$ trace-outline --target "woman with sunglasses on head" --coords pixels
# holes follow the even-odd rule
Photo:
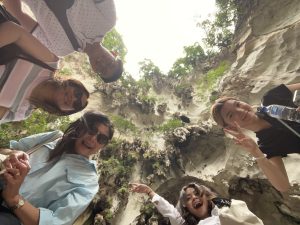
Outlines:
[[[3,176],[4,186],[1,195],[5,203],[6,207],[0,205],[0,217],[1,225],[12,225],[16,224],[31,225],[49,225],[47,224],[65,225],[72,224],[77,217],[82,213],[92,200],[99,187],[96,162],[90,159],[93,154],[97,154],[112,138],[114,131],[113,126],[108,118],[104,114],[93,112],[86,112],[82,117],[69,125],[61,139],[44,144],[50,138],[58,132],[38,134],[24,138],[17,142],[15,141],[11,142],[11,148],[15,150],[5,162],[6,171]],[[25,152],[40,143],[44,143],[41,148],[29,156]]]
[[[250,105],[235,98],[231,97],[223,97],[218,99],[212,107],[211,110],[213,118],[218,125],[224,128],[224,131],[234,136],[236,143],[241,146],[247,151],[256,159],[257,163],[272,185],[278,190],[283,192],[288,190],[290,186],[288,177],[282,158],[292,153],[300,153],[300,138],[278,120],[275,118],[271,117],[260,109],[256,110]],[[293,102],[293,92],[300,89],[300,83],[295,84],[285,85],[282,84],[268,91],[262,98],[262,105],[267,106],[275,104],[296,108],[298,107]],[[300,124],[292,121],[283,121],[287,124],[295,131],[300,133]],[[242,129],[249,130],[255,132],[258,141],[257,143],[243,132]]]
[[[158,211],[165,217],[169,218],[171,225],[251,225],[263,225],[263,222],[248,209],[245,202],[237,200],[231,200],[218,197],[216,193],[209,188],[203,185],[199,185],[195,183],[190,183],[181,189],[177,206],[175,207],[166,200],[153,191],[151,188],[144,184],[135,183],[131,183],[131,190],[134,192],[148,194]]]
[[[23,120],[30,115],[35,108],[41,108],[46,111],[60,116],[67,115],[80,111],[86,106],[89,93],[80,81],[72,79],[63,80],[53,75],[58,66],[58,58],[29,33],[16,23],[11,21],[1,21],[1,17],[0,20],[0,104],[0,124],[6,122]]]

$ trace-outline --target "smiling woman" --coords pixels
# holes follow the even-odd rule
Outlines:
[[[217,194],[208,187],[194,183],[190,183],[182,188],[180,192],[179,200],[176,208],[163,198],[156,193],[149,187],[145,184],[131,183],[131,191],[135,192],[148,194],[157,209],[164,217],[168,217],[172,225],[242,225],[246,224],[251,225],[263,225],[263,222],[251,212],[243,201],[233,200],[217,197]]]
[[[224,131],[235,137],[236,144],[241,146],[255,158],[259,166],[272,184],[276,189],[283,192],[288,190],[290,186],[288,177],[282,158],[292,153],[300,153],[300,138],[296,135],[290,129],[294,130],[296,133],[300,133],[300,124],[292,121],[284,121],[291,128],[289,129],[277,119],[271,117],[264,112],[258,110],[254,111],[251,105],[231,97],[224,97],[216,100],[211,109],[212,116],[216,123],[224,129]],[[293,102],[293,92],[300,89],[300,83],[296,83],[298,84],[280,85],[268,91],[262,98],[262,105],[267,106],[275,104],[296,108],[298,107]],[[253,139],[243,133],[243,129],[255,132],[258,142],[256,143]]]
[[[61,116],[65,115],[69,115],[79,111],[86,107],[89,94],[81,82],[73,79],[65,80],[61,80],[53,76],[58,66],[58,58],[22,27],[11,21],[1,21],[0,26],[0,54],[1,58],[0,69],[0,124],[12,121],[18,121],[26,119],[32,112],[36,108],[41,108],[47,112]]]
[[[5,202],[5,207],[0,205],[0,217],[1,225],[19,225],[58,224],[71,225],[78,216],[82,213],[92,200],[99,188],[96,162],[90,159],[90,156],[100,151],[112,138],[114,131],[113,126],[108,117],[101,113],[95,112],[86,112],[81,118],[70,124],[60,139],[53,141],[53,137],[61,132],[56,131],[47,133],[38,134],[24,138],[18,141],[12,141],[12,146],[13,152],[5,162],[6,171],[3,176],[4,185],[0,181],[0,188],[2,191],[2,197]],[[39,149],[29,156],[25,153],[35,146],[39,146]]]

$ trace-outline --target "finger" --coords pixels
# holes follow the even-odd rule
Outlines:
[[[23,153],[20,159],[29,161],[29,155],[25,153]]]
[[[238,136],[238,133],[234,131],[227,129],[224,128],[223,130],[227,133],[235,137]]]

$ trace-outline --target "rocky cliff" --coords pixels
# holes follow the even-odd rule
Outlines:
[[[93,92],[89,107],[103,111],[115,117],[117,133],[115,142],[102,152],[98,160],[101,177],[99,182],[101,189],[93,205],[96,216],[95,224],[137,225],[168,224],[153,208],[146,198],[128,192],[128,181],[140,181],[146,183],[171,202],[176,203],[176,196],[182,186],[192,180],[212,187],[223,196],[246,201],[250,209],[263,220],[266,225],[300,224],[300,157],[292,154],[284,160],[292,186],[288,193],[282,194],[273,188],[258,169],[255,160],[232,142],[212,121],[209,115],[209,107],[214,96],[223,95],[234,95],[252,104],[258,104],[263,93],[277,84],[300,82],[300,59],[298,49],[300,42],[300,0],[240,0],[239,19],[234,44],[231,50],[219,57],[213,66],[218,66],[220,61],[228,58],[229,67],[223,77],[212,85],[207,83],[203,84],[206,72],[213,67],[199,62],[198,68],[190,75],[181,80],[163,77],[154,74],[150,79],[137,82],[130,79],[110,85],[96,84],[89,89]]]

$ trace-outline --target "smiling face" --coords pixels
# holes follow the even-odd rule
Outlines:
[[[186,201],[184,205],[190,213],[197,217],[197,218],[202,219],[209,217],[209,204],[207,196],[202,192],[200,193],[193,188],[192,187],[188,187],[185,191],[186,197]]]
[[[248,104],[244,102],[236,100],[227,100],[222,107],[220,114],[227,126],[235,126],[234,122],[238,123],[240,127],[248,129],[254,122],[257,117],[251,105]]]
[[[67,85],[69,86],[59,88],[54,95],[55,100],[58,107],[63,111],[70,111],[79,109],[86,105],[87,103],[88,96],[81,90],[75,87],[71,86]]]
[[[75,144],[75,153],[87,157],[87,158],[92,155],[95,154],[104,147],[109,139],[110,132],[108,126],[99,123],[94,127],[92,132],[87,131],[83,133],[80,137],[76,139]],[[105,136],[106,138],[103,137]]]

